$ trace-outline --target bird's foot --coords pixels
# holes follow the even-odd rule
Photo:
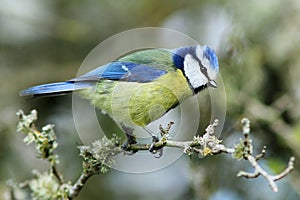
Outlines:
[[[132,155],[136,153],[138,151],[136,150],[128,150],[131,144],[135,144],[137,143],[135,137],[133,135],[127,134],[126,133],[127,140],[123,143],[121,147],[124,152],[124,154],[128,155]]]
[[[154,154],[155,159],[156,158],[160,158],[163,154],[163,149],[164,148],[160,147],[159,148],[155,147],[155,145],[158,141],[159,143],[159,138],[157,136],[153,135],[152,136],[152,142],[150,146],[149,151],[150,153]]]

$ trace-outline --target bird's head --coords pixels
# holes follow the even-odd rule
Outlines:
[[[176,67],[182,70],[184,75],[195,92],[196,93],[208,86],[216,88],[217,86],[215,81],[219,68],[218,63],[218,59],[215,53],[212,49],[207,46],[202,46],[198,45],[198,46],[185,47],[173,50],[173,61]]]

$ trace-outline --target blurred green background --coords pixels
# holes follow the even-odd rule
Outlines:
[[[75,181],[81,171],[81,163],[76,146],[80,144],[72,116],[72,101],[71,96],[26,100],[18,95],[19,91],[32,85],[69,79],[75,76],[78,68],[85,57],[97,44],[109,37],[125,30],[140,27],[164,27],[173,29],[188,35],[202,44],[206,44],[215,48],[219,57],[220,69],[227,96],[227,112],[225,124],[221,139],[228,145],[232,145],[240,136],[240,119],[245,116],[251,119],[254,140],[257,153],[264,144],[268,146],[267,157],[261,164],[268,170],[276,172],[284,168],[290,156],[296,156],[296,166],[291,175],[279,181],[279,193],[273,193],[263,178],[249,180],[235,177],[240,169],[252,170],[246,162],[233,160],[230,156],[222,155],[202,159],[182,157],[170,166],[155,172],[144,174],[132,174],[111,170],[108,174],[96,176],[90,179],[77,199],[209,199],[213,200],[226,199],[300,199],[300,170],[299,166],[300,154],[300,46],[300,0],[230,1],[220,0],[203,1],[143,0],[135,1],[131,0],[115,1],[102,0],[50,1],[28,0],[0,0],[0,158],[0,199],[5,197],[7,178],[20,182],[30,178],[32,169],[44,170],[48,167],[47,163],[34,158],[34,149],[23,144],[21,135],[17,134],[15,130],[17,121],[15,113],[20,108],[28,112],[35,107],[39,113],[39,126],[49,123],[55,123],[59,145],[58,151],[61,159],[60,168],[67,180]],[[201,133],[210,119],[204,117],[200,127]],[[203,112],[209,111],[204,105]]]

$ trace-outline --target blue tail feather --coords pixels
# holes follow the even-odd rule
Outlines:
[[[22,91],[20,93],[21,96],[34,96],[32,97],[41,96],[54,96],[68,93],[74,91],[84,89],[92,86],[96,83],[92,82],[79,82],[68,81],[64,82],[61,82],[46,84],[35,86]]]

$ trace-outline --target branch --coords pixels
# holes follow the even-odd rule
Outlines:
[[[228,148],[221,144],[217,144],[213,141],[206,141],[207,145],[209,142],[212,147],[211,149],[209,148],[202,147],[205,146],[199,143],[199,140],[203,139],[202,138],[202,137],[197,136],[191,141],[181,141],[165,140],[163,141],[161,140],[155,143],[154,146],[155,149],[160,149],[164,147],[168,147],[179,148],[183,149],[185,153],[191,152],[193,151],[197,153],[201,153],[206,156],[206,155],[211,154],[227,153],[231,154],[235,151],[234,150],[233,148]],[[139,143],[135,144],[131,144],[127,149],[129,151],[139,151],[146,150],[148,151],[151,145],[152,144],[146,144]],[[202,149],[200,149],[196,147],[200,147]],[[204,151],[210,151],[205,153]]]
[[[250,131],[250,122],[248,119],[244,118],[243,120],[242,118],[243,129],[243,133],[245,138],[242,142],[244,145],[244,152],[242,152],[244,159],[248,160],[255,170],[253,173],[252,173],[241,171],[237,174],[238,177],[253,178],[255,178],[261,175],[268,181],[271,188],[274,192],[278,192],[278,188],[275,182],[276,181],[281,179],[286,176],[294,169],[294,165],[295,157],[291,157],[288,164],[287,168],[277,175],[271,175],[263,169],[260,166],[257,162],[260,159],[265,156],[266,152],[266,147],[264,146],[261,152],[261,153],[256,156],[253,156],[252,151],[252,141],[249,137]],[[240,150],[242,150],[241,146],[240,146],[236,148]]]
[[[85,173],[83,171],[81,175],[76,182],[71,188],[69,192],[68,197],[70,200],[76,197],[80,192],[84,185],[90,177],[94,175],[93,173]]]
[[[152,146],[157,150],[164,148],[162,147],[168,147],[179,148],[183,149],[184,153],[191,154],[194,152],[201,154],[204,156],[222,153],[233,153],[235,149],[231,148],[228,148],[221,144],[219,143],[223,142],[217,138],[214,134],[214,129],[218,124],[218,120],[215,120],[213,123],[206,128],[206,132],[202,137],[200,136],[195,136],[192,141],[176,141],[168,139],[169,132],[173,122],[169,123],[166,129],[163,129],[160,125],[160,129],[162,138]],[[136,144],[132,144],[128,146],[126,150],[129,151],[134,151],[134,152],[142,150],[149,150],[151,144],[147,144],[137,143]]]
[[[41,132],[37,129],[34,123],[37,119],[37,110],[32,110],[30,114],[26,115],[20,110],[16,113],[19,118],[19,122],[17,126],[17,131],[26,135],[23,140],[25,144],[29,144],[33,143],[37,152],[37,157],[41,159],[46,160],[50,163],[50,168],[49,172],[41,173],[34,169],[33,171],[34,178],[23,183],[14,185],[15,186],[11,188],[20,188],[18,189],[30,188],[31,192],[31,196],[37,199],[43,198],[50,199],[66,199],[66,193],[70,187],[70,183],[65,183],[62,176],[59,172],[57,165],[59,162],[59,156],[53,152],[58,146],[57,139],[54,130],[54,125],[49,124],[42,127]]]
[[[275,182],[276,181],[281,179],[289,174],[294,168],[294,164],[295,158],[293,157],[291,157],[289,161],[288,166],[284,171],[277,175],[271,175],[261,168],[254,157],[250,155],[249,155],[246,157],[247,159],[255,169],[256,170],[252,173],[241,171],[237,174],[238,177],[253,178],[255,178],[261,175],[268,181],[271,188],[274,192],[276,192],[278,191],[278,187]]]
[[[115,136],[111,139],[104,137],[100,140],[93,142],[91,146],[79,146],[80,154],[79,154],[83,159],[83,169],[81,175],[75,183],[71,188],[68,194],[68,199],[72,199],[77,196],[83,187],[86,181],[95,174],[104,173],[108,172],[111,167],[115,164],[114,157],[118,154],[122,152],[119,143],[120,139]]]
[[[266,152],[266,146],[264,146],[260,154],[253,156],[253,148],[252,141],[250,138],[250,121],[246,118],[242,118],[241,122],[243,126],[242,131],[244,138],[239,140],[241,141],[233,148],[229,148],[220,143],[223,141],[217,139],[217,138],[214,134],[214,129],[218,124],[218,120],[216,120],[210,125],[206,129],[206,133],[202,136],[195,136],[192,141],[176,141],[168,140],[166,135],[168,135],[172,124],[171,122],[166,129],[160,128],[162,137],[160,140],[153,145],[156,150],[161,149],[164,147],[169,147],[182,148],[184,153],[191,155],[192,153],[196,153],[202,156],[212,155],[222,153],[232,154],[233,158],[240,159],[244,159],[250,162],[255,171],[252,173],[241,171],[237,174],[238,177],[255,178],[261,175],[268,181],[271,188],[274,192],[278,192],[278,188],[275,182],[283,178],[289,174],[294,168],[294,164],[295,158],[293,157],[290,158],[287,168],[279,174],[275,175],[271,175],[263,169],[257,162],[257,161],[265,156]],[[147,150],[150,148],[150,144],[132,144],[126,149],[136,151],[143,150]]]
[[[26,134],[24,141],[27,144],[34,143],[38,153],[38,157],[42,159],[46,159],[51,165],[49,172],[44,173],[34,172],[36,178],[26,181],[25,184],[13,185],[11,197],[13,200],[15,188],[23,189],[20,185],[29,187],[31,191],[30,195],[38,199],[46,195],[51,199],[73,199],[78,195],[89,178],[96,174],[108,172],[115,163],[115,156],[122,152],[120,138],[115,136],[110,139],[104,137],[100,140],[93,142],[91,146],[79,146],[80,154],[83,160],[82,164],[83,168],[80,177],[73,185],[69,182],[64,182],[63,177],[57,169],[58,157],[54,152],[58,145],[55,134],[53,129],[54,125],[47,125],[42,128],[42,131],[38,131],[33,123],[37,120],[37,113],[34,109],[29,115],[25,115],[22,111],[18,111],[19,121],[17,130]],[[191,155],[196,154],[202,157],[223,153],[231,154],[234,159],[243,159],[248,161],[254,169],[253,173],[241,171],[237,174],[238,177],[255,178],[261,175],[268,181],[271,188],[274,192],[278,192],[278,188],[275,182],[287,176],[294,168],[295,157],[291,157],[289,162],[287,168],[277,175],[271,175],[260,166],[257,161],[265,156],[266,152],[265,145],[259,155],[253,155],[253,148],[252,141],[250,137],[250,121],[245,118],[241,121],[243,126],[242,133],[244,137],[240,139],[239,143],[232,147],[226,147],[215,135],[215,129],[218,125],[217,119],[205,129],[205,133],[201,136],[197,135],[190,141],[176,141],[169,139],[170,129],[174,123],[170,122],[166,128],[160,127],[160,139],[153,144],[146,144],[138,143],[127,145],[126,150],[130,152],[144,151],[148,151],[151,146],[155,152],[162,151],[164,147],[173,148],[181,148],[185,154]]]

